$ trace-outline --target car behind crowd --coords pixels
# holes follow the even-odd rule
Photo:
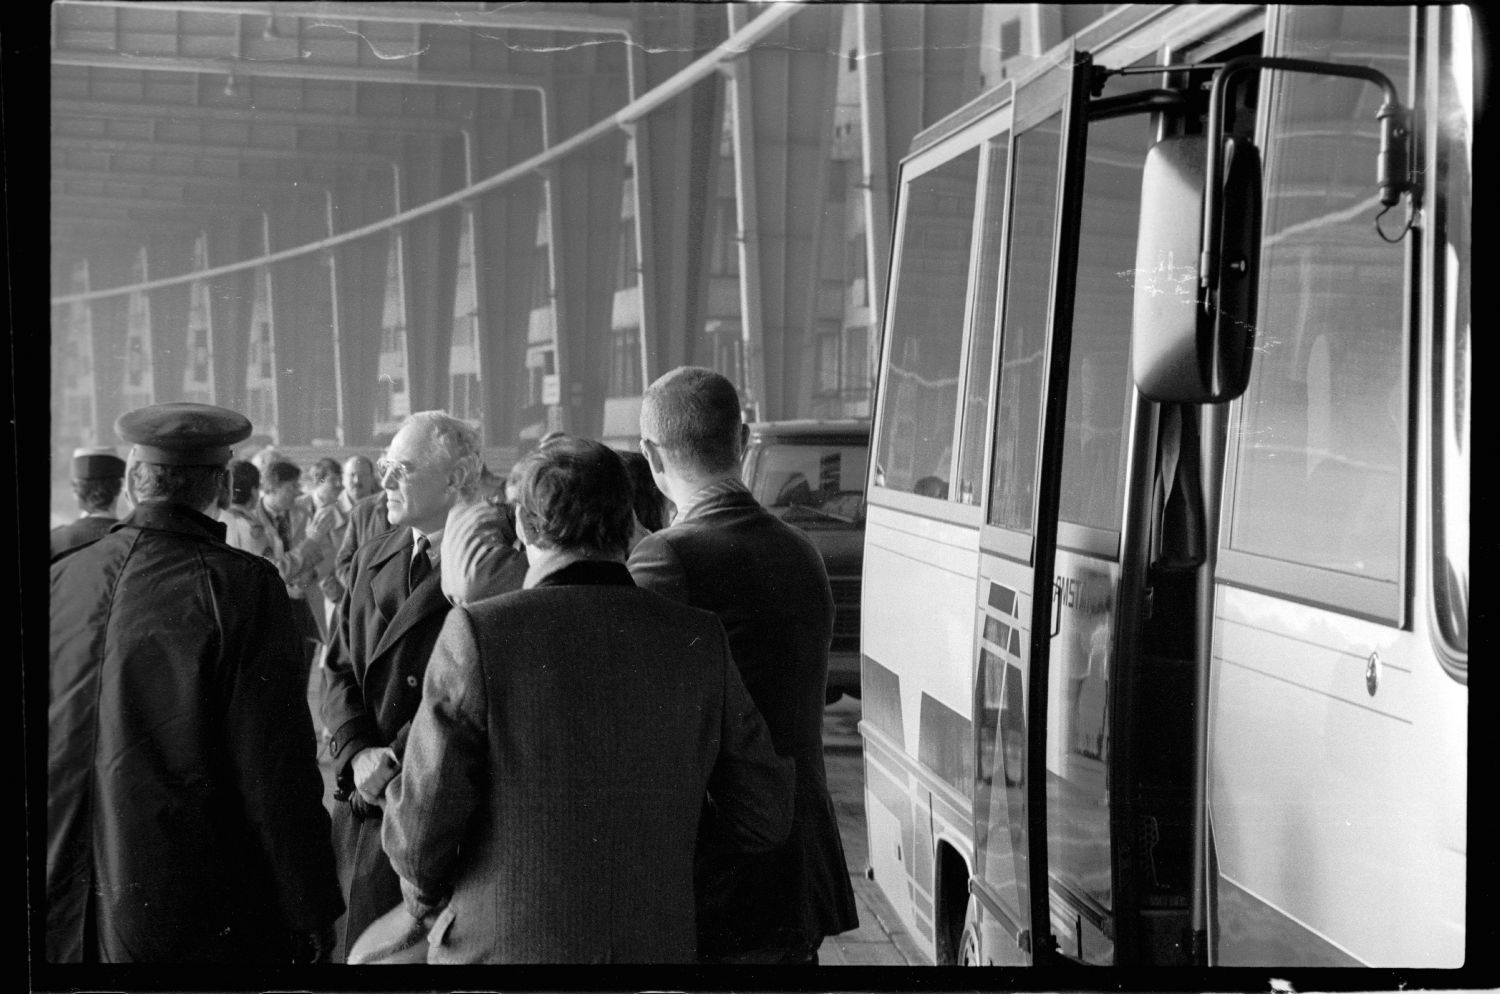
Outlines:
[[[759,502],[783,520],[805,531],[824,558],[836,609],[834,631],[829,660],[827,700],[831,703],[845,693],[860,697],[860,599],[865,510],[864,495],[871,423],[866,419],[802,420],[752,423],[742,468],[742,479]]]

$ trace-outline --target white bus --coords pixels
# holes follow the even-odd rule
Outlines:
[[[1127,6],[1117,8],[1031,67],[917,136],[901,170],[870,466],[862,602],[862,722],[871,874],[935,963],[1458,968],[1466,953],[1471,174],[1477,32],[1465,7]]]

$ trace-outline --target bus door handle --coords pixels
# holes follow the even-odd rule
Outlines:
[[[1060,633],[1062,600],[1063,593],[1061,580],[1055,580],[1052,589],[1052,600],[1051,623],[1049,638],[1054,638]]]

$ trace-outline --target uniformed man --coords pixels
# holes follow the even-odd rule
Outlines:
[[[52,530],[50,537],[50,555],[52,560],[103,537],[116,522],[115,505],[121,490],[126,463],[109,447],[76,448],[72,455],[71,477],[73,490],[82,516],[77,521]]]
[[[228,486],[230,447],[250,434],[251,424],[240,414],[213,406],[173,402],[128,412],[116,422],[116,432],[131,444],[129,489],[136,506],[107,536],[51,565],[50,671],[45,948],[49,962],[285,963],[326,959],[332,945],[332,924],[342,911],[306,694],[306,680],[284,585],[270,561],[224,544],[225,525],[210,516]]]

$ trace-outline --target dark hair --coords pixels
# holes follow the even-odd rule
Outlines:
[[[108,511],[118,497],[123,484],[123,476],[109,478],[80,479],[72,481],[72,488],[81,509],[89,512]]]
[[[733,384],[721,374],[707,368],[683,366],[664,374],[648,387],[643,397],[641,412],[642,432],[650,441],[667,450],[675,459],[706,472],[722,472],[736,466],[740,458],[742,416],[738,395]]]
[[[301,469],[293,462],[282,460],[278,460],[271,463],[267,468],[264,475],[265,489],[272,490],[290,481],[299,481],[301,476]]]
[[[224,472],[224,466],[186,466],[138,462],[132,468],[133,497],[139,503],[170,503],[183,505],[200,510],[217,504]]]
[[[528,541],[542,548],[624,556],[633,530],[630,481],[623,462],[613,449],[593,440],[571,436],[559,438],[523,457],[510,474],[517,482],[516,517],[525,526]]]
[[[320,484],[331,478],[342,480],[342,467],[337,461],[330,457],[323,457],[316,461],[310,471],[311,480],[315,485]]]
[[[636,518],[647,531],[656,532],[666,525],[663,505],[666,497],[657,486],[651,472],[648,460],[640,452],[624,451],[619,453],[630,478],[632,493],[632,504]]]
[[[230,491],[231,503],[241,505],[249,503],[253,491],[260,483],[260,473],[256,466],[247,460],[236,459],[227,464],[231,476]]]

